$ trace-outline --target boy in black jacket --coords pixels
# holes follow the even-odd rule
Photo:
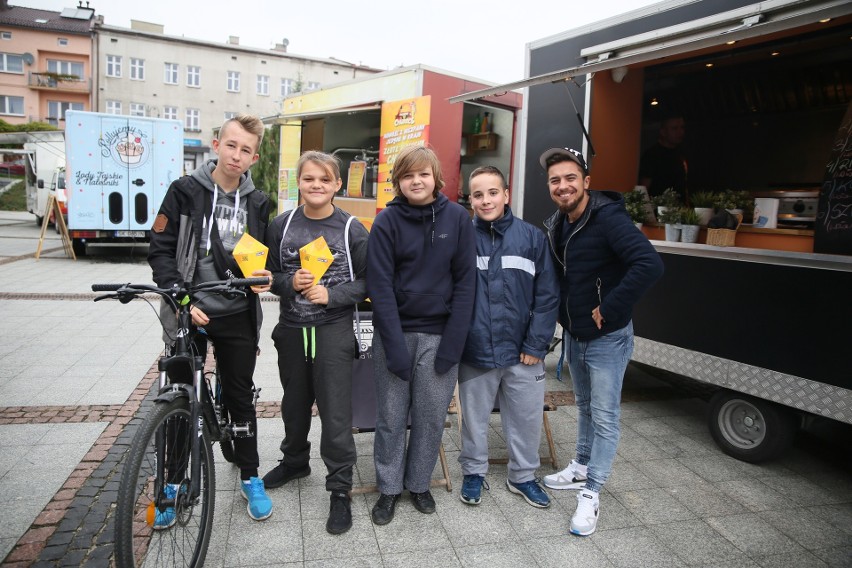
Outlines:
[[[240,276],[231,252],[245,231],[258,240],[263,240],[272,204],[265,194],[255,189],[248,170],[258,159],[258,150],[264,131],[263,123],[256,117],[242,115],[225,121],[212,145],[219,159],[209,160],[194,172],[173,182],[166,195],[152,229],[148,260],[153,270],[153,280],[162,288],[185,282],[197,283]],[[218,294],[195,295],[191,309],[193,324],[204,330],[216,349],[217,361],[222,381],[223,399],[235,423],[250,423],[255,436],[234,438],[235,458],[240,469],[242,495],[248,502],[248,515],[255,520],[264,520],[272,514],[272,504],[258,475],[257,425],[252,389],[262,315],[258,294],[269,290],[270,285],[252,287],[248,296],[230,299]],[[163,318],[167,343],[174,343],[175,315],[165,306]],[[174,511],[158,514],[154,528],[166,528],[174,524]],[[259,269],[252,276],[269,276],[271,286],[271,272]],[[166,493],[175,488],[166,487]]]

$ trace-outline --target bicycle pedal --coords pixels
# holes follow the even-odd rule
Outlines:
[[[235,438],[248,438],[256,436],[252,429],[252,425],[251,421],[246,423],[234,423],[230,425],[231,434]]]

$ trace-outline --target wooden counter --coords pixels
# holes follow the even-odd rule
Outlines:
[[[756,228],[749,225],[741,225],[737,232],[735,243],[737,247],[809,253],[813,253],[813,230],[797,229],[774,229]],[[663,225],[655,224],[643,224],[642,231],[650,240],[665,241],[665,231]],[[701,227],[698,243],[706,243],[707,233],[706,228]]]

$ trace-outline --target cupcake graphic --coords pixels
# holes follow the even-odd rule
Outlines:
[[[120,160],[125,164],[131,165],[138,164],[142,159],[145,149],[139,136],[135,136],[129,132],[126,137],[117,143],[116,150]]]

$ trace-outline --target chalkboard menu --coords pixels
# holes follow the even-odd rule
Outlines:
[[[852,103],[850,103],[833,142],[820,194],[814,234],[814,252],[831,254],[852,255]]]

